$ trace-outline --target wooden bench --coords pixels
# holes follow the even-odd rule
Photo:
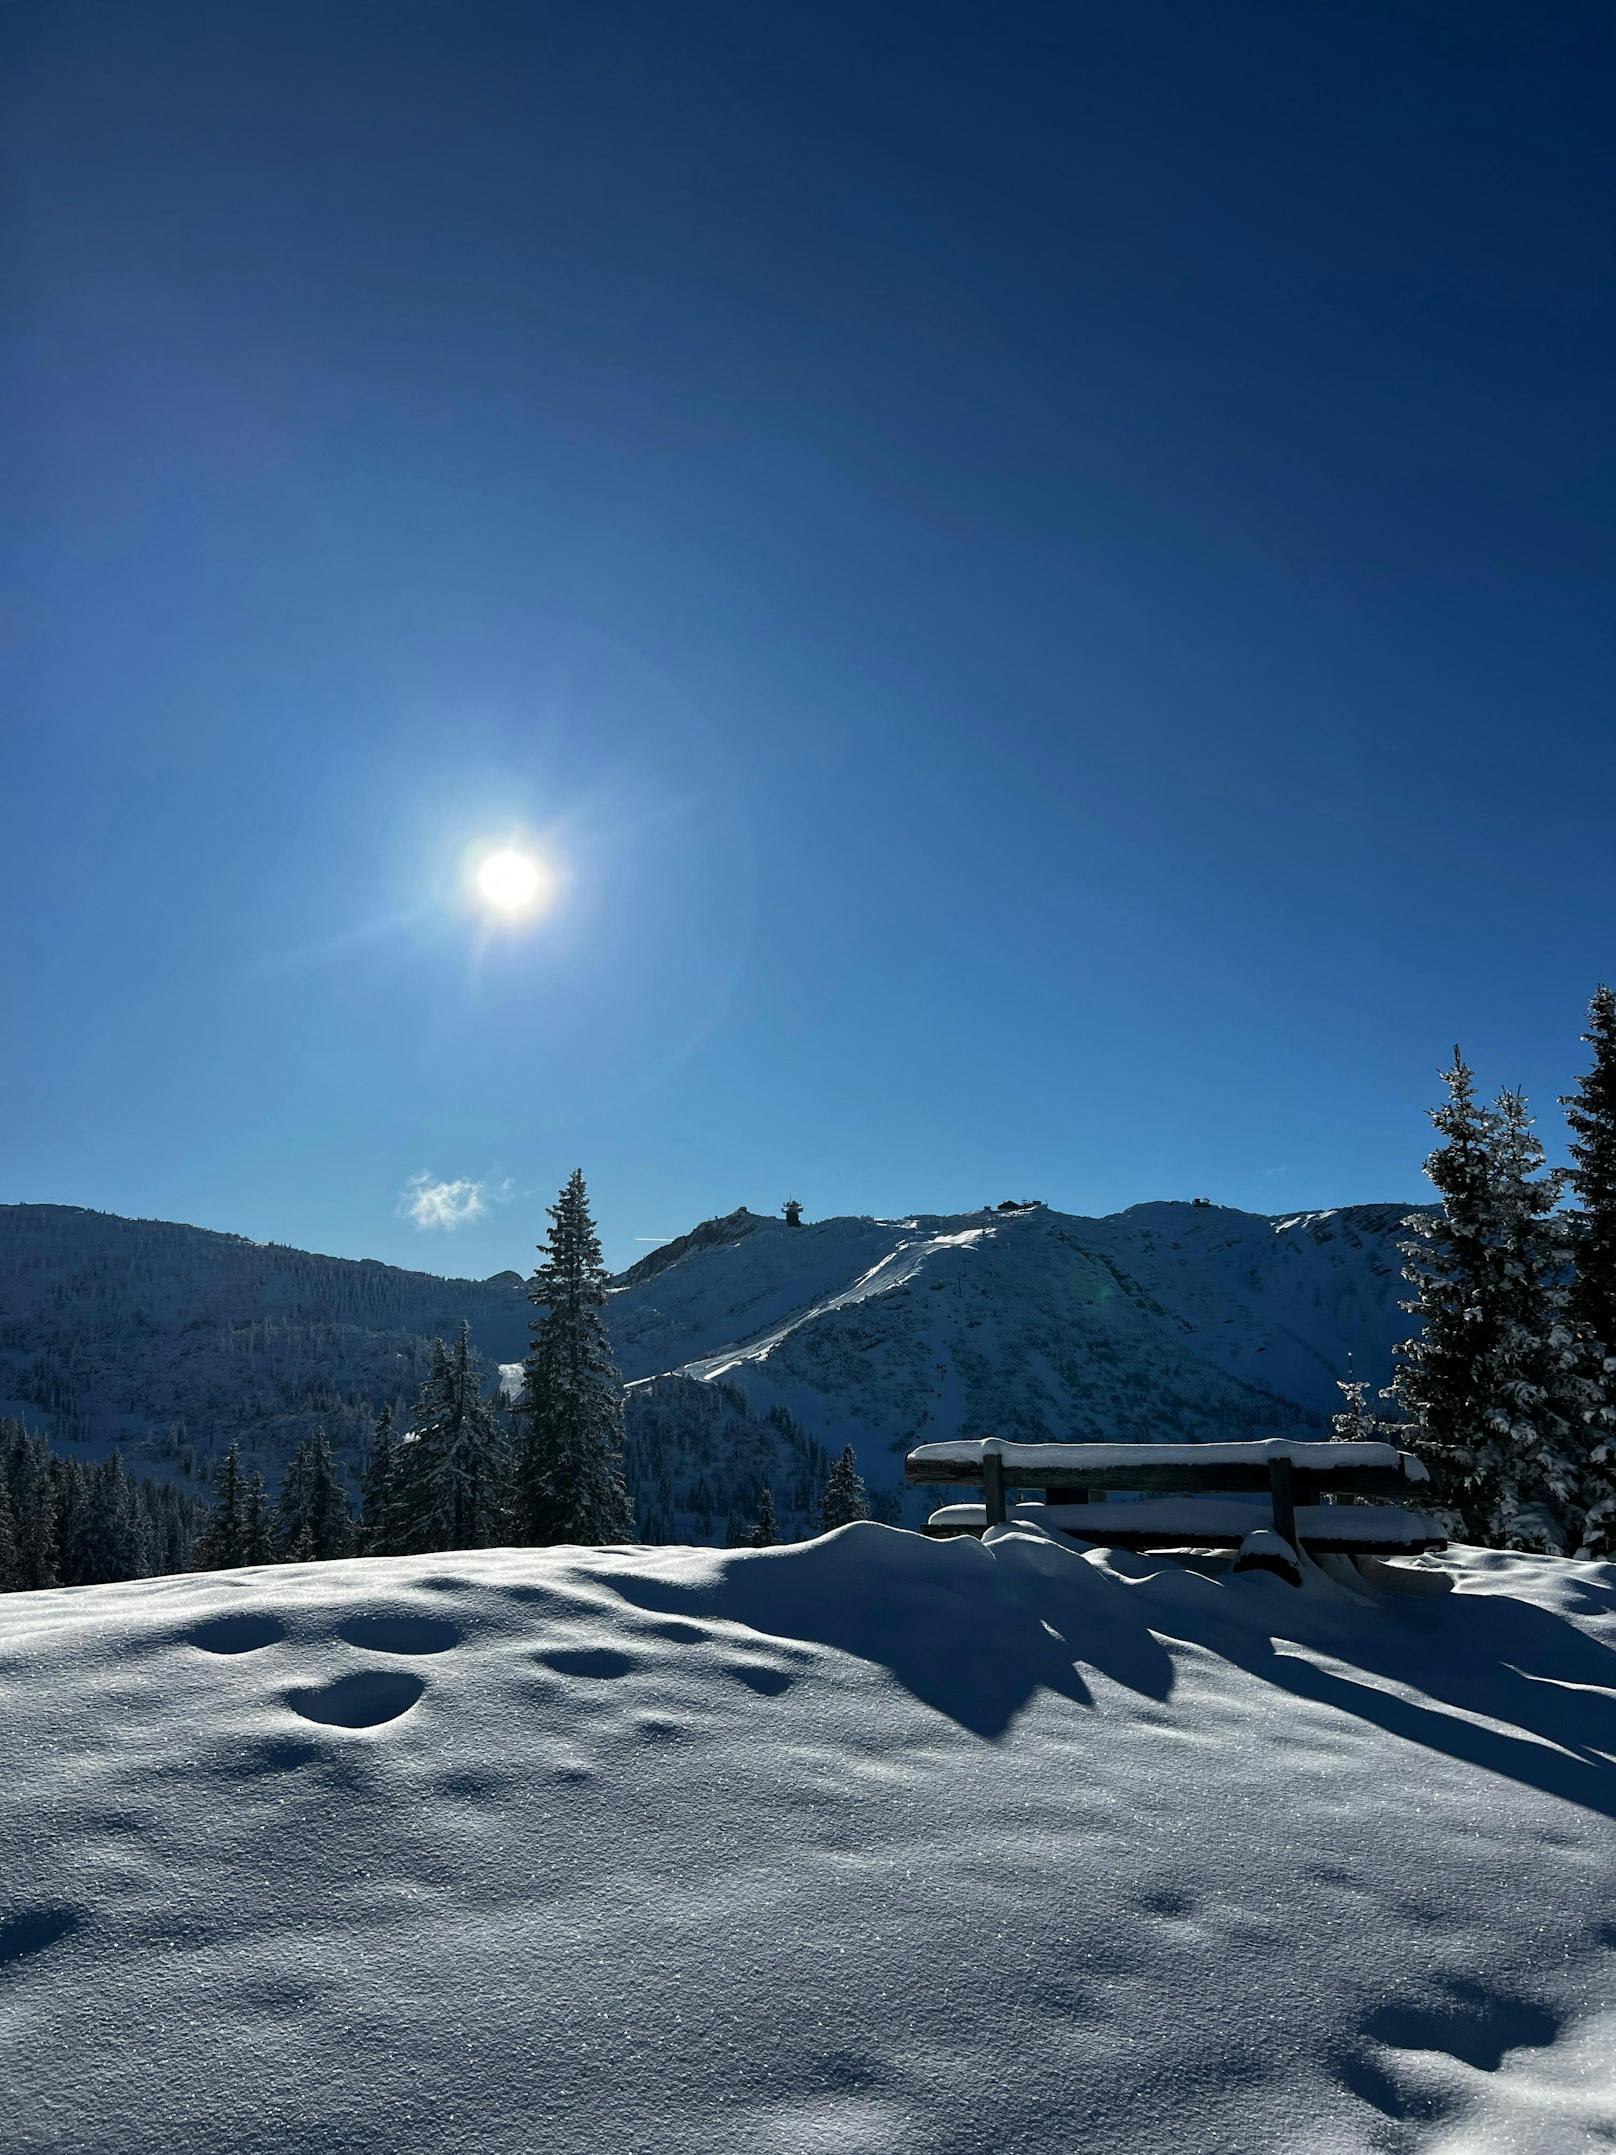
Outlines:
[[[1239,1547],[1252,1532],[1270,1528],[1290,1548],[1355,1558],[1414,1554],[1447,1546],[1438,1522],[1397,1502],[1429,1483],[1423,1462],[1391,1445],[1280,1438],[1190,1445],[1017,1443],[993,1439],[919,1446],[905,1460],[910,1484],[980,1484],[983,1502],[948,1504],[932,1514],[924,1530],[933,1537],[981,1533],[1011,1518],[1010,1489],[1041,1491],[1043,1503],[1014,1505],[1014,1514],[1081,1541],[1137,1549]],[[1348,1506],[1330,1501],[1347,1495],[1383,1501]],[[1266,1509],[1239,1499],[1266,1491]],[[1124,1491],[1137,1501],[1108,1501]]]

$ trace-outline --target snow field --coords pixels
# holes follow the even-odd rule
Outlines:
[[[7,2151],[628,2151],[676,2155],[989,2155],[992,2150],[1579,2150],[1615,2140],[1616,1568],[1456,1551],[1455,1593],[1415,1602],[1062,1546],[1031,1524],[945,1544],[867,1524],[781,1550],[511,1551],[277,1568],[9,1597],[0,1651],[7,1803],[0,1815],[0,2037],[8,2067]]]

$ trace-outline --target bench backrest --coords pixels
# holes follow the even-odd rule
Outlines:
[[[1187,1445],[1019,1443],[990,1439],[919,1446],[906,1458],[906,1476],[911,1484],[964,1484],[984,1482],[984,1456],[1000,1460],[1004,1486],[1057,1492],[1064,1489],[1121,1492],[1259,1491],[1271,1488],[1275,1461],[1289,1461],[1297,1502],[1311,1502],[1335,1493],[1401,1498],[1429,1478],[1419,1458],[1388,1445],[1281,1439]]]

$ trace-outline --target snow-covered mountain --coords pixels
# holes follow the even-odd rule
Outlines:
[[[1270,1217],[1209,1206],[1158,1202],[1096,1220],[1037,1209],[897,1220],[835,1219],[796,1228],[741,1211],[638,1265],[614,1293],[610,1315],[619,1358],[629,1379],[649,1380],[668,1370],[737,1387],[758,1410],[782,1407],[827,1448],[853,1442],[873,1483],[894,1483],[908,1445],[962,1435],[1139,1439],[1224,1437],[1319,1425],[1341,1401],[1335,1383],[1352,1369],[1374,1382],[1389,1376],[1392,1344],[1406,1333],[1397,1245],[1409,1205],[1379,1205]]]
[[[618,1277],[606,1313],[630,1393],[630,1453],[667,1533],[714,1534],[765,1477],[792,1491],[812,1480],[820,1451],[854,1443],[872,1487],[896,1492],[903,1451],[915,1441],[994,1432],[1017,1437],[1224,1437],[1322,1425],[1349,1365],[1377,1384],[1404,1329],[1397,1245],[1407,1204],[1271,1217],[1198,1204],[1155,1203],[1094,1220],[1041,1208],[965,1215],[830,1219],[796,1228],[743,1209],[704,1223]],[[519,1359],[532,1313],[518,1273],[462,1281],[258,1244],[236,1236],[55,1206],[0,1206],[0,1399],[65,1445],[122,1446],[134,1457],[190,1474],[237,1437],[270,1475],[318,1421],[354,1457],[382,1400],[411,1398],[432,1339],[466,1318],[490,1366]]]

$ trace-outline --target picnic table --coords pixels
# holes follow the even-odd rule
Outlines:
[[[1185,1444],[1016,1442],[992,1438],[920,1445],[906,1456],[910,1484],[981,1485],[982,1500],[946,1503],[931,1514],[924,1531],[931,1536],[977,1535],[1018,1518],[1087,1543],[1136,1549],[1241,1549],[1254,1566],[1298,1577],[1300,1552],[1368,1559],[1417,1554],[1447,1546],[1440,1522],[1400,1501],[1428,1486],[1428,1472],[1420,1459],[1389,1444],[1281,1438]],[[1011,1490],[1040,1492],[1040,1503],[1011,1502]],[[1249,1501],[1265,1493],[1266,1506]]]

